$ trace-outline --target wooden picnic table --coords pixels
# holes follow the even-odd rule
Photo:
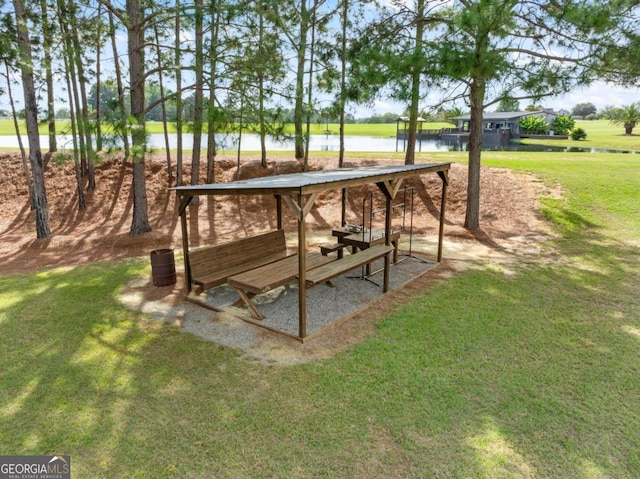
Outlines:
[[[298,255],[295,254],[263,266],[229,277],[227,283],[235,289],[240,297],[241,301],[247,306],[254,318],[259,319],[265,319],[250,298],[291,282],[297,278],[299,271]],[[317,252],[307,253],[306,260],[306,270],[308,271],[336,260],[335,258],[324,256]]]
[[[178,196],[180,201],[178,208],[182,232],[187,288],[190,292],[193,278],[189,264],[189,223],[187,213],[192,211],[187,207],[199,196],[206,195],[218,196],[237,195],[274,195],[276,199],[276,216],[278,229],[282,229],[282,203],[286,204],[294,215],[297,222],[297,233],[298,251],[305,252],[307,248],[307,218],[317,200],[323,192],[358,187],[366,185],[376,185],[385,196],[385,230],[390,236],[392,202],[399,192],[404,181],[409,178],[429,173],[436,173],[442,181],[442,187],[437,260],[441,261],[444,226],[444,215],[448,172],[452,163],[431,163],[414,165],[390,165],[305,172],[202,185],[185,185],[172,188]],[[306,255],[299,255],[298,260],[298,334],[296,338],[303,341],[307,338],[307,277]],[[359,254],[368,253],[359,258],[350,260],[345,266],[353,266],[352,261],[365,264],[374,256],[373,248],[377,248],[384,259],[383,293],[389,291],[389,269],[391,258],[386,249],[392,249],[391,245],[374,245]],[[336,274],[341,271],[336,267],[326,273]]]
[[[384,229],[368,229],[364,231],[356,232],[352,229],[348,227],[341,227],[332,229],[332,235],[336,237],[339,243],[351,248],[352,253],[356,253],[360,250],[364,250],[376,245],[385,244],[385,233]],[[398,252],[400,235],[400,231],[392,231],[390,235],[390,242],[393,246],[393,263],[397,263],[398,259]],[[370,265],[367,265],[367,275],[371,275]]]

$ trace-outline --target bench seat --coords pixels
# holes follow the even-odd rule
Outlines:
[[[306,277],[307,286],[311,286],[323,283],[333,278],[356,268],[370,263],[388,254],[394,250],[394,246],[390,245],[379,244],[370,247],[357,253],[346,256],[339,260],[314,268],[307,272]]]

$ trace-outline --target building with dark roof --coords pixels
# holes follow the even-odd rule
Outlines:
[[[520,136],[519,122],[524,118],[532,116],[538,116],[544,118],[549,125],[560,115],[551,109],[544,109],[537,111],[503,112],[485,112],[483,120],[483,131],[487,133],[499,133],[506,134],[511,137],[516,137]],[[452,118],[457,121],[457,130],[459,133],[468,132],[470,129],[470,114]]]

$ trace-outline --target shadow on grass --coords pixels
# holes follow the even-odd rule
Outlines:
[[[525,264],[513,274],[475,269],[436,286],[380,324],[378,334],[346,353],[326,361],[285,368],[256,363],[229,349],[178,333],[174,327],[150,323],[143,316],[124,309],[116,299],[117,291],[131,278],[140,274],[140,262],[96,265],[32,275],[0,278],[0,333],[4,341],[0,357],[0,450],[13,454],[70,454],[77,477],[579,477],[637,477],[640,470],[638,371],[640,312],[636,280],[640,271],[636,250],[591,231],[580,239],[558,240],[556,252],[561,262]],[[576,217],[573,224],[587,223]]]
[[[640,400],[639,391],[640,309],[637,279],[640,272],[636,249],[604,236],[578,215],[571,215],[572,223],[583,228],[582,240],[564,239],[557,242],[559,262],[528,264],[516,272],[472,271],[439,285],[379,325],[379,334],[322,370],[313,403],[315,412],[354,428],[365,423],[360,444],[351,444],[351,453],[365,462],[373,443],[377,455],[383,450],[389,462],[377,465],[382,477],[636,477],[640,472],[640,440],[635,432],[640,425]],[[339,397],[335,396],[336,385],[340,385]],[[403,475],[402,463],[409,468]]]

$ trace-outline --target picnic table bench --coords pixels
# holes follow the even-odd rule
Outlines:
[[[244,303],[254,318],[259,319],[264,319],[264,315],[259,311],[257,306],[250,300],[255,296],[291,282],[299,276],[298,265],[298,255],[293,255],[228,278],[227,283],[236,290],[240,298],[240,304]],[[326,256],[317,252],[307,253],[306,262],[306,285],[309,287],[324,283],[335,277],[380,258],[393,251],[393,245],[374,245],[365,250],[338,259]]]
[[[376,245],[385,244],[385,231],[382,229],[367,229],[363,231],[355,231],[348,227],[341,227],[332,229],[332,235],[336,237],[339,243],[346,247],[350,247],[352,252],[355,253],[359,250],[364,250]],[[393,264],[398,263],[398,255],[400,235],[400,231],[392,231],[390,235],[390,242],[393,246]],[[367,264],[366,276],[371,274],[370,266]]]
[[[198,286],[199,292],[225,283],[230,277],[278,260],[287,257],[287,251],[284,230],[279,229],[265,233],[211,246],[196,248],[188,252],[188,258],[191,274],[191,282]]]
[[[268,291],[291,282],[298,276],[299,270],[299,259],[297,254],[280,259],[267,265],[260,266],[228,278],[227,283],[235,289],[240,297],[241,301],[247,306],[254,318],[259,319],[265,319],[251,300],[254,296]],[[316,252],[306,254],[306,270],[312,270],[319,266],[327,264],[331,262],[336,262],[335,258],[328,257]]]
[[[312,269],[306,273],[306,282],[309,287],[323,283],[335,277],[361,266],[368,265],[372,262],[385,256],[394,250],[393,245],[378,244],[364,250],[343,257],[343,258]]]

